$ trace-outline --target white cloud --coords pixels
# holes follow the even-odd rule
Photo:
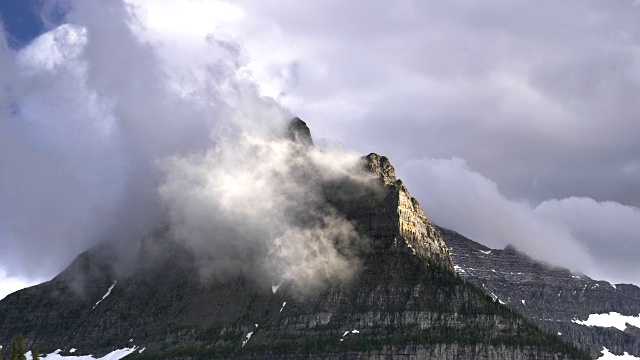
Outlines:
[[[640,284],[640,278],[638,274],[638,259],[636,250],[640,239],[640,212],[638,208],[610,201],[598,202],[592,199],[572,197],[559,200],[554,199],[545,201],[535,208],[535,213],[550,223],[561,224],[569,229],[572,236],[579,240],[596,262],[595,269],[597,276],[606,276],[610,281]]]
[[[399,173],[406,178],[408,187],[414,191],[423,195],[422,202],[427,216],[440,225],[453,229],[474,240],[491,247],[502,248],[508,244],[513,244],[520,250],[535,258],[544,260],[556,265],[561,265],[577,270],[585,271],[592,268],[592,259],[584,245],[571,234],[567,226],[562,223],[551,222],[537,215],[535,209],[527,201],[509,199],[499,191],[496,183],[477,172],[472,171],[462,158],[451,159],[426,159],[404,163]]]
[[[510,243],[535,258],[578,271],[597,279],[602,279],[615,283],[622,282],[640,284],[637,269],[637,249],[640,230],[640,209],[612,201],[600,202],[587,198],[549,199],[535,206],[524,200],[511,199],[502,193],[495,182],[483,175],[470,169],[462,158],[448,159],[425,159],[405,162],[398,170],[399,174],[407,179],[407,185],[415,194],[419,194],[428,217],[440,225],[453,229],[485,245],[500,249]]]
[[[0,301],[8,295],[14,292],[33,285],[37,284],[41,282],[40,280],[29,279],[21,277],[9,277],[4,269],[0,268]]]

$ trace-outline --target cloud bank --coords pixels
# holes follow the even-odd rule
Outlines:
[[[327,277],[347,277],[354,264],[347,246],[359,240],[353,227],[322,200],[318,183],[322,177],[343,176],[356,164],[358,156],[309,148],[286,137],[290,113],[272,100],[260,96],[254,84],[246,79],[244,54],[237,43],[215,34],[202,34],[188,42],[178,41],[183,34],[173,31],[175,43],[163,27],[151,27],[144,10],[129,2],[75,1],[64,25],[54,28],[17,52],[3,46],[0,61],[13,71],[3,72],[0,133],[0,160],[3,170],[0,176],[0,234],[5,248],[0,253],[0,264],[8,277],[46,277],[56,273],[81,251],[94,244],[108,240],[135,241],[168,222],[173,239],[194,252],[203,276],[225,276],[248,272],[266,274],[270,281],[289,280],[298,284],[318,283]]]
[[[124,2],[63,0],[48,3],[44,16],[51,30],[20,51],[7,48],[4,35],[0,44],[0,216],[0,263],[9,276],[50,277],[83,249],[105,239],[134,238],[162,219],[170,218],[192,247],[209,238],[212,232],[230,231],[218,222],[189,215],[201,210],[237,214],[235,219],[278,207],[274,221],[297,208],[273,182],[289,175],[289,169],[260,160],[260,154],[277,159],[289,158],[280,137],[292,112],[308,121],[319,142],[335,150],[345,146],[363,154],[373,151],[390,157],[400,175],[434,221],[496,248],[512,243],[534,256],[608,280],[640,283],[633,266],[640,248],[638,227],[640,148],[637,143],[638,123],[640,7],[634,2],[571,1],[533,4],[496,0],[476,4],[466,1],[343,2],[302,3],[291,1],[194,1],[128,0]],[[287,231],[257,222],[246,228],[258,252],[292,262],[276,245]],[[259,207],[230,186],[225,174],[232,174],[262,191],[251,194],[261,200]],[[325,211],[316,216],[332,221],[345,241],[351,238],[347,226]],[[68,10],[62,28],[49,18],[57,5]],[[300,229],[286,239],[327,229]],[[34,266],[31,254],[50,254]],[[268,243],[254,234],[274,232]],[[206,265],[220,255],[204,252]],[[330,168],[327,162],[314,155],[318,167]],[[247,247],[233,248],[244,256],[251,256]],[[288,273],[265,261],[281,277]],[[266,195],[280,199],[269,205]],[[264,179],[255,169],[273,176]],[[336,171],[350,167],[347,160]],[[297,195],[297,185],[287,190]]]
[[[423,200],[426,209],[434,209],[427,213],[433,221],[445,227],[453,229],[485,245],[496,248],[503,248],[510,243],[536,259],[547,261],[553,265],[567,267],[575,271],[585,272],[589,276],[614,282],[638,283],[636,253],[632,250],[637,246],[640,220],[640,209],[615,202],[598,202],[590,198],[578,197],[547,200],[535,206],[523,199],[513,199],[506,196],[494,181],[471,169],[463,159],[426,159],[409,161],[402,168],[403,175],[408,179],[407,185],[426,195]]]

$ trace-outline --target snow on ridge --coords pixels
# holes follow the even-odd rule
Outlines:
[[[107,292],[103,295],[102,299],[101,299],[94,305],[93,309],[95,309],[97,305],[103,301],[104,299],[110,295],[117,282],[117,280],[114,280],[114,282],[109,288]]]
[[[486,250],[488,251],[483,250],[479,250],[479,252],[480,252],[487,255],[490,254],[491,254],[491,250]]]
[[[587,320],[583,320],[573,319],[572,322],[582,325],[588,326],[605,327],[613,327],[623,331],[627,328],[626,323],[630,324],[637,327],[640,327],[640,314],[637,316],[626,316],[616,312],[611,312],[607,314],[590,314]]]
[[[489,293],[493,301],[495,302],[496,300],[501,304],[505,305],[506,303],[499,299],[498,296],[493,293],[494,292],[489,291]]]
[[[118,360],[123,358],[135,352],[139,348],[135,347],[130,348],[118,349],[102,357],[98,358],[93,357],[93,355],[89,355],[73,356],[75,355],[65,356],[59,354],[63,351],[60,348],[52,353],[45,355],[41,355],[40,359],[45,360]],[[25,354],[26,360],[32,360],[32,355],[30,351]]]
[[[602,351],[601,351],[603,355],[600,357],[596,359],[601,360],[640,360],[640,358],[630,355],[626,352],[622,355],[617,355],[613,354],[605,347],[604,346]]]

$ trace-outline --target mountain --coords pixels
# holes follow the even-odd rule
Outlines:
[[[640,288],[630,284],[611,284],[605,281],[596,281],[584,275],[572,273],[568,269],[552,266],[535,260],[511,246],[502,250],[489,248],[467,238],[452,230],[439,228],[450,251],[457,270],[462,278],[484,289],[494,298],[521,313],[547,331],[558,334],[588,352],[596,358],[605,347],[613,353],[621,355],[625,352],[640,358],[640,318]],[[615,315],[605,315],[593,322],[594,316],[588,323],[600,323],[605,326],[588,326],[581,324],[593,314],[607,314],[615,312],[627,317],[626,321],[630,321],[630,317],[636,317],[635,325],[625,324],[625,318]],[[611,327],[614,318],[620,318],[618,326],[622,328]]]
[[[361,168],[353,170],[363,174],[365,181],[346,176],[320,181],[321,194],[327,206],[351,223],[363,241],[346,250],[356,257],[351,276],[346,278],[330,278],[320,285],[305,290],[290,282],[275,284],[240,275],[201,280],[193,254],[171,239],[171,231],[165,226],[140,240],[129,251],[131,268],[124,272],[119,265],[122,244],[104,243],[83,253],[66,269],[51,281],[11,294],[0,302],[0,344],[6,349],[19,332],[25,334],[27,349],[37,344],[42,353],[77,354],[101,355],[138,345],[126,359],[200,359],[223,358],[246,359],[379,359],[388,358],[419,359],[589,359],[588,355],[556,335],[544,331],[514,310],[495,301],[480,288],[462,279],[456,274],[450,253],[438,228],[430,222],[402,182],[396,178],[394,169],[387,157],[371,154],[361,159]],[[314,146],[306,123],[296,118],[289,127],[289,137],[305,147]]]

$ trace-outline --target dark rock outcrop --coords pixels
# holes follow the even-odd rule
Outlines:
[[[629,284],[611,284],[605,281],[596,281],[584,275],[572,273],[567,269],[552,266],[535,260],[511,246],[507,246],[504,250],[492,249],[471,240],[453,231],[441,228],[444,239],[450,250],[459,275],[468,281],[486,290],[489,295],[526,316],[547,331],[558,334],[589,352],[596,358],[605,347],[613,353],[621,355],[625,352],[640,357],[640,329],[630,326],[624,331],[614,328],[591,327],[575,323],[573,320],[586,320],[590,314],[600,314],[615,312],[630,316],[638,316],[640,312],[640,288]]]
[[[292,140],[306,146],[312,146],[314,145],[310,130],[305,122],[299,118],[295,117],[290,121],[288,128],[288,137]]]

